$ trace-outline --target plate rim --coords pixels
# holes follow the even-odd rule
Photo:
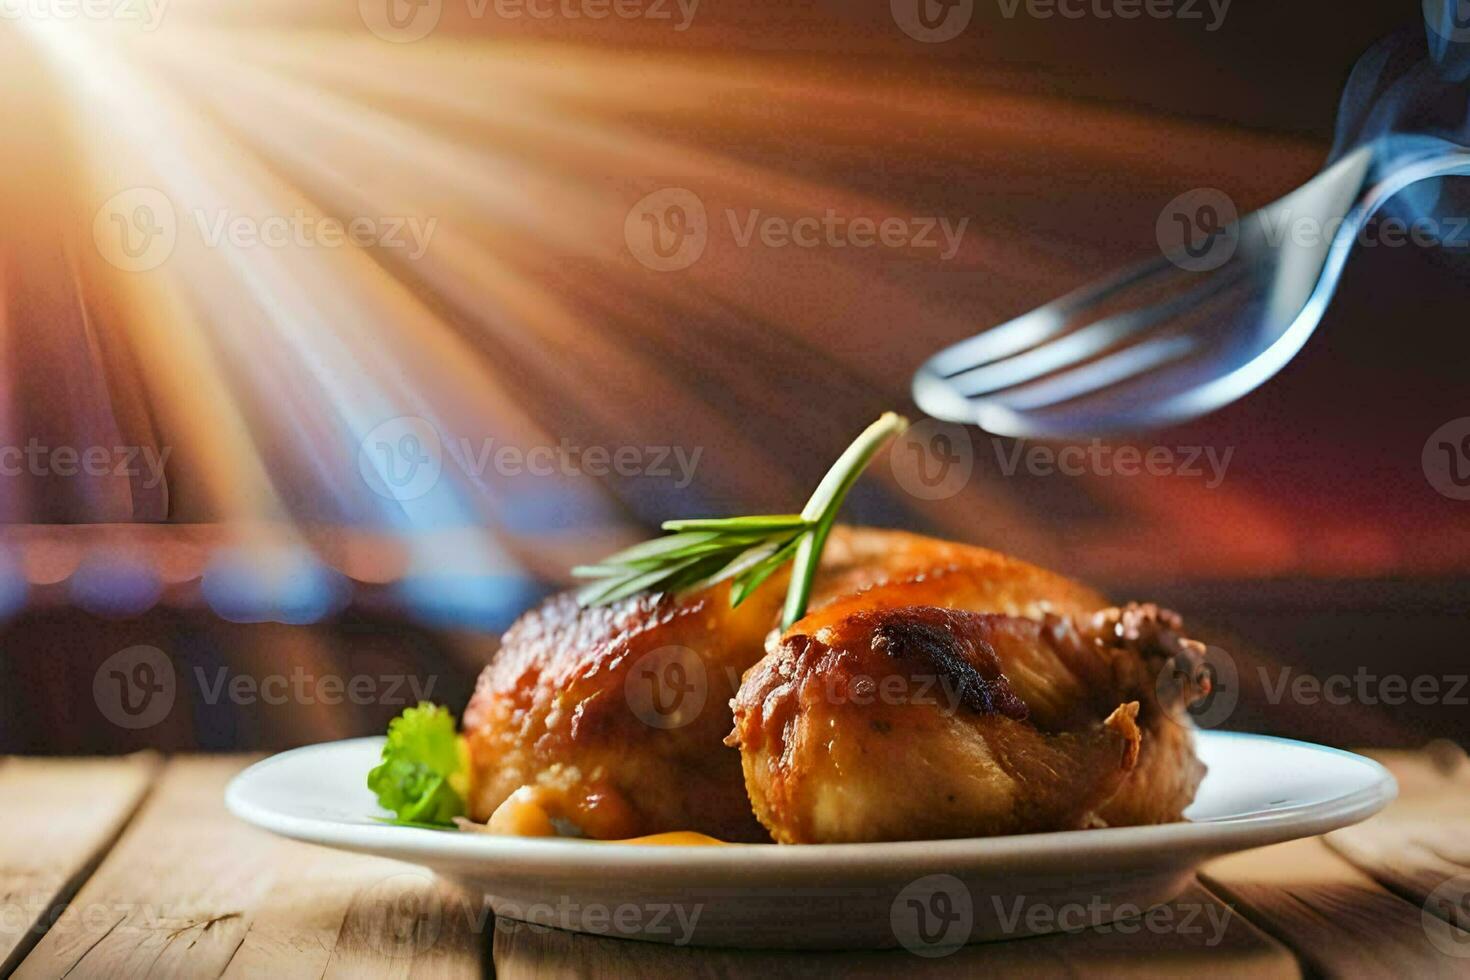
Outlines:
[[[583,840],[466,834],[287,814],[251,801],[245,794],[251,781],[267,769],[330,746],[383,741],[380,735],[299,746],[256,762],[232,778],[225,791],[225,806],[234,816],[261,829],[304,842],[433,866],[447,863],[481,866],[485,872],[564,869],[569,861],[584,861],[595,852],[597,868],[685,875],[730,872],[796,873],[847,869],[864,874],[942,863],[953,870],[976,871],[1010,869],[1044,870],[1061,865],[1079,870],[1112,867],[1120,856],[1131,858],[1131,866],[1165,865],[1317,835],[1367,819],[1397,798],[1397,781],[1378,761],[1350,751],[1294,739],[1240,732],[1199,731],[1199,738],[1275,743],[1345,757],[1376,777],[1365,786],[1325,801],[1213,819],[1164,824],[938,840],[794,845],[734,844],[725,846],[609,845]]]

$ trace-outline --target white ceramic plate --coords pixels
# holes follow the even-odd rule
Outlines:
[[[372,819],[379,812],[364,780],[380,754],[380,737],[334,742],[284,752],[247,769],[230,784],[225,801],[234,815],[289,838],[421,864],[484,896],[497,915],[579,931],[666,942],[759,947],[872,948],[902,945],[921,953],[948,950],[956,945],[1096,924],[1168,901],[1179,893],[1201,861],[1216,855],[1318,834],[1363,820],[1384,807],[1397,794],[1393,777],[1375,762],[1353,754],[1297,741],[1230,733],[1200,732],[1197,750],[1210,769],[1185,823],[1003,837],[873,844],[698,847],[629,846],[567,839],[519,838],[391,826]]]

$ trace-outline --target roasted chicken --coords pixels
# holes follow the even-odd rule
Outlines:
[[[838,527],[828,544],[807,615],[783,634],[775,630],[786,582],[778,574],[732,611],[725,585],[682,596],[638,596],[605,608],[580,609],[569,595],[554,597],[516,622],[482,676],[464,721],[471,762],[471,817],[511,832],[532,812],[534,829],[612,838],[690,829],[731,841],[826,842],[956,837],[1178,820],[1204,773],[1193,752],[1186,704],[1203,693],[1197,645],[1181,638],[1176,617],[1145,605],[1111,610],[1097,593],[1049,572],[986,550],[903,533]]]

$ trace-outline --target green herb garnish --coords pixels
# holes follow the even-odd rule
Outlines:
[[[595,580],[577,595],[583,606],[608,604],[649,589],[670,592],[704,588],[730,579],[730,606],[737,606],[782,565],[795,561],[781,620],[784,629],[805,614],[812,584],[826,540],[848,491],[879,450],[909,424],[907,420],[890,411],[867,428],[836,461],[799,514],[664,521],[663,529],[674,533],[630,547],[593,565],[573,568],[574,576]]]
[[[369,773],[367,783],[381,806],[397,815],[396,823],[412,825],[451,826],[454,818],[466,812],[464,798],[454,785],[464,765],[454,718],[448,710],[425,702],[406,710],[390,722],[380,764]]]

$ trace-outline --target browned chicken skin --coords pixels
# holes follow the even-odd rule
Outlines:
[[[928,607],[866,608],[831,617],[825,610],[796,624],[748,676],[737,695],[731,744],[740,747],[750,799],[763,824],[782,843],[847,842],[981,836],[1178,820],[1204,772],[1192,752],[1183,705],[1190,693],[1170,673],[1162,703],[1155,683],[1170,656],[1193,656],[1190,650],[1169,651],[1152,626],[1163,615],[1145,607],[1104,611],[1078,630],[1068,620],[1049,614],[1042,620]]]
[[[778,574],[732,611],[725,586],[682,596],[639,596],[606,608],[580,609],[569,595],[554,597],[516,622],[482,675],[464,721],[471,762],[471,817],[484,822],[511,797],[532,802],[563,830],[605,839],[690,829],[733,841],[867,840],[991,834],[1074,826],[1178,819],[1201,775],[1178,703],[1191,694],[1185,681],[1167,707],[1154,698],[1154,676],[1183,650],[1175,621],[1148,608],[1099,614],[1102,597],[1059,576],[993,552],[903,533],[838,527],[829,542],[807,616],[782,637],[774,632],[787,581]],[[932,675],[931,694],[939,703],[863,703],[867,677],[900,685]],[[827,693],[848,683],[857,698]]]

